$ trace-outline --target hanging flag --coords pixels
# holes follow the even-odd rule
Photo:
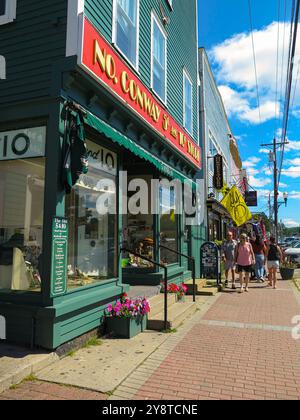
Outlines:
[[[88,157],[85,139],[84,122],[82,115],[79,111],[75,113],[67,109],[64,113],[65,123],[65,130],[63,150],[64,158],[63,157],[62,179],[62,183],[68,195],[71,192],[72,188],[78,180],[81,174],[86,174],[88,171]]]
[[[236,186],[234,186],[223,199],[221,203],[227,210],[238,227],[244,224],[252,218],[252,214],[247,206],[243,197]]]

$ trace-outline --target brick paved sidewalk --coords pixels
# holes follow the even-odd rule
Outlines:
[[[178,337],[173,337],[173,343],[166,343],[117,389],[112,399],[156,399],[160,400],[171,399],[179,400],[190,399],[252,399],[277,399],[300,400],[300,342],[292,338],[292,318],[296,315],[300,315],[300,306],[290,282],[279,282],[277,291],[257,284],[251,284],[250,293],[240,294],[226,291],[204,315],[196,315],[193,320]]]
[[[73,387],[62,386],[56,384],[37,381],[26,381],[17,386],[13,388],[8,390],[0,395],[0,400],[106,400],[108,395],[99,393]]]

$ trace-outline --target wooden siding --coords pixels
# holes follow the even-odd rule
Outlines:
[[[17,19],[12,23],[4,25],[0,25],[0,54],[6,58],[7,68],[6,80],[0,80],[0,105],[22,100],[48,96],[51,82],[52,72],[52,67],[55,62],[65,56],[66,32],[67,0],[17,0]]]
[[[197,112],[198,108],[197,99],[197,50],[198,52],[196,35],[197,31],[196,8],[196,0],[176,0],[173,4],[173,11],[167,6],[167,2],[163,0],[140,0],[140,22],[139,45],[139,64],[138,75],[143,83],[150,88],[151,80],[151,12],[155,11],[157,17],[161,20],[161,14],[159,4],[162,4],[166,15],[170,18],[170,24],[166,26],[167,40],[167,108],[171,115],[183,126],[183,68],[186,69],[193,82],[193,138],[197,141],[198,136],[197,119]],[[113,0],[86,0],[85,7],[85,13],[88,18],[98,29],[108,42],[112,43],[112,8]]]

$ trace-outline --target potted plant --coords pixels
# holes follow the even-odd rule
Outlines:
[[[145,298],[141,298],[129,299],[125,292],[115,304],[108,304],[106,311],[106,325],[109,332],[114,335],[121,338],[131,338],[143,331],[146,330],[147,324],[147,315],[150,311],[150,306],[149,301]]]
[[[296,268],[297,268],[296,264],[288,260],[286,260],[281,264],[280,268],[280,272],[282,280],[292,280],[294,277],[294,273]]]
[[[184,301],[184,298],[188,290],[187,286],[184,284],[178,285],[174,283],[172,283],[168,285],[168,293],[172,294],[176,294],[176,297],[177,301]],[[164,291],[164,286],[162,283],[162,289],[160,290]]]

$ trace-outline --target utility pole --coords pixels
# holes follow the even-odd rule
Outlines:
[[[277,154],[277,148],[284,145],[289,144],[287,141],[283,142],[277,142],[275,137],[272,144],[263,144],[260,146],[265,147],[272,147],[273,149],[273,154],[272,159],[274,166],[273,176],[274,178],[274,235],[276,239],[277,242],[278,240],[278,214],[279,210],[278,199],[279,194],[278,175]],[[270,204],[271,199],[269,196],[269,206]]]

